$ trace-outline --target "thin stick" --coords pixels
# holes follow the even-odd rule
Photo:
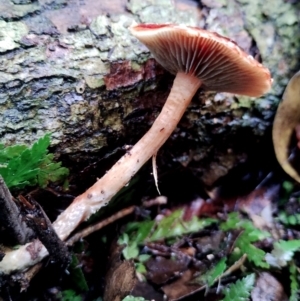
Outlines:
[[[69,246],[73,245],[74,243],[96,231],[97,231],[110,224],[134,212],[136,206],[131,206],[122,210],[121,210],[115,214],[100,222],[96,224],[90,226],[77,233],[67,240],[66,243]]]
[[[91,234],[96,231],[97,231],[114,222],[134,212],[134,210],[138,207],[134,206],[130,206],[130,207],[123,209],[115,214],[100,222],[90,226],[77,233],[70,238],[66,241],[66,244],[70,246],[81,239]],[[152,206],[166,204],[167,202],[167,198],[163,196],[162,196],[157,197],[157,198],[143,202],[143,207],[147,207],[147,208]]]

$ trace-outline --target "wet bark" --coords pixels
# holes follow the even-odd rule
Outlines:
[[[114,0],[106,1],[80,0],[33,1],[0,0],[0,116],[1,120],[0,133],[1,143],[8,145],[19,143],[30,144],[46,133],[51,131],[53,151],[76,160],[86,160],[85,154],[104,152],[126,144],[133,144],[145,133],[158,113],[168,94],[173,78],[152,59],[146,48],[137,42],[126,29],[134,20],[138,22],[171,22],[203,27],[218,32],[231,38],[270,68],[274,79],[273,89],[269,94],[258,100],[224,94],[216,94],[200,91],[174,133],[165,146],[177,161],[194,168],[208,185],[239,161],[248,157],[250,153],[254,154],[268,142],[268,146],[260,153],[272,150],[268,134],[279,99],[288,80],[297,68],[300,44],[299,23],[299,4],[280,0],[272,0],[268,7],[258,0],[222,0],[194,2],[189,0],[165,1]]]

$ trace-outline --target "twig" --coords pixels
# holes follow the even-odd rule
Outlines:
[[[46,256],[48,255],[47,249],[43,246],[41,242],[37,240],[25,245],[21,246],[16,250],[12,250],[6,253],[4,257],[0,263],[0,274],[9,274],[15,272],[22,271],[39,262]],[[166,198],[161,196],[153,200],[148,201],[145,205],[145,207],[151,206],[157,204],[166,204]],[[57,223],[55,229],[56,231],[58,227]],[[33,254],[32,250],[34,250],[34,256],[31,255]],[[74,209],[79,209],[75,207]]]
[[[30,202],[33,208],[27,208],[27,214],[26,218],[29,226],[36,232],[38,238],[46,248],[50,255],[50,258],[63,269],[67,267],[71,260],[71,255],[65,243],[59,238],[52,225],[50,220],[41,207],[36,201],[31,198]]]
[[[167,204],[167,197],[163,196],[161,196],[161,195],[153,199],[149,200],[143,202],[142,206],[146,208],[148,208],[152,206],[158,205],[162,205]]]
[[[77,233],[67,240],[66,244],[69,246],[73,245],[74,243],[87,236],[94,232],[99,230],[108,225],[116,221],[117,220],[122,218],[134,212],[136,206],[132,206],[122,210],[102,221],[96,224],[92,225]]]
[[[33,231],[27,227],[26,223],[22,219],[19,209],[14,201],[12,196],[2,177],[0,175],[0,222],[5,228],[8,232],[11,238],[11,243],[16,244],[22,244],[26,243],[29,238],[33,236]]]
[[[77,233],[67,240],[66,244],[69,246],[73,245],[74,243],[96,231],[97,231],[114,222],[134,212],[137,207],[135,206],[131,206],[129,207],[124,209],[111,216],[106,219],[88,227]],[[160,196],[156,198],[145,202],[143,204],[144,207],[148,207],[156,205],[166,204],[167,200],[167,198],[162,196]]]
[[[40,262],[33,266],[23,273],[19,274],[18,273],[13,275],[12,278],[14,281],[19,283],[21,288],[20,291],[22,292],[27,290],[29,286],[31,280],[39,271],[42,268],[43,264],[44,263]]]

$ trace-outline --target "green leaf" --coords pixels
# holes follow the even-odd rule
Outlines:
[[[220,229],[224,231],[228,231],[230,230],[237,229],[240,222],[240,218],[238,213],[237,212],[233,212],[229,214],[228,215],[227,220],[220,225]]]
[[[144,262],[148,261],[151,257],[151,255],[147,254],[141,254],[143,255],[139,255],[138,259],[140,262]]]
[[[250,294],[254,286],[255,280],[255,276],[254,274],[250,274],[242,279],[237,281],[229,286],[229,287],[224,290],[225,298],[221,301],[248,301],[250,296]]]
[[[126,260],[133,259],[131,258],[136,258],[139,254],[139,249],[137,244],[138,243],[134,241],[130,243],[125,247],[124,251],[123,249],[123,254]]]
[[[147,272],[145,265],[141,263],[136,263],[135,266],[136,271],[141,274],[146,274]]]
[[[282,185],[283,188],[286,194],[289,195],[291,194],[294,188],[294,184],[292,182],[288,181],[284,181]]]
[[[291,215],[289,215],[285,212],[280,212],[278,216],[278,220],[282,223],[286,225],[292,225],[290,226],[300,225],[300,215],[299,213],[295,213]]]
[[[200,219],[196,217],[189,221],[183,221],[182,217],[183,213],[183,210],[177,210],[170,215],[164,218],[158,222],[148,220],[140,222],[135,222],[127,224],[125,231],[120,237],[118,241],[119,244],[126,244],[126,246],[123,250],[123,254],[126,259],[136,258],[139,254],[139,245],[141,245],[146,241],[155,241],[178,236],[188,233],[198,232],[205,227],[210,225],[216,221],[215,219]]]
[[[227,221],[221,224],[220,227],[223,231],[234,230],[240,230],[242,231],[235,242],[235,246],[239,249],[241,254],[247,254],[248,259],[253,262],[256,266],[264,268],[269,268],[269,264],[265,260],[265,252],[252,244],[254,242],[259,241],[270,236],[269,232],[259,230],[255,227],[251,221],[246,220],[239,217],[238,213],[234,212],[229,214]]]
[[[42,162],[40,163],[38,177],[38,182],[39,186],[44,187],[50,182],[54,182],[63,180],[68,174],[68,169],[63,167],[61,167],[61,163],[53,163],[54,156],[52,154],[48,154]]]
[[[82,301],[82,296],[78,295],[77,295],[75,291],[70,289],[71,290],[68,290],[62,291],[61,301]]]
[[[190,233],[195,233],[216,222],[216,220],[207,218],[205,219],[200,219],[195,216],[189,221],[184,221],[182,218],[183,214],[183,210],[176,210],[172,214],[168,216],[163,218],[156,226],[154,231],[150,237],[149,236],[149,241],[155,241],[172,237],[182,236],[182,235]]]
[[[71,263],[69,267],[70,276],[76,288],[81,292],[85,292],[89,290],[89,288],[83,272],[82,273],[82,268],[80,267],[79,262],[76,256],[73,253]]]
[[[136,241],[132,240],[131,242],[129,239],[129,237],[127,233],[123,233],[120,237],[118,241],[119,245],[121,245],[125,244],[126,246],[123,250],[122,252],[125,259],[128,260],[132,258],[136,258],[139,254],[139,249]]]
[[[286,241],[280,240],[274,244],[274,248],[271,253],[267,253],[266,255],[266,259],[269,264],[278,268],[286,266],[289,261],[293,258],[294,254],[296,251],[300,251],[300,240],[294,240]]]
[[[210,270],[207,276],[207,282],[208,286],[212,286],[215,281],[223,274],[227,266],[226,267],[226,262],[227,258],[225,257],[221,259],[212,270]]]
[[[300,240],[291,240],[287,241],[281,240],[273,244],[284,251],[288,252],[292,252],[299,251],[300,249]]]
[[[226,263],[227,258],[225,257],[224,257],[211,269],[202,275],[198,276],[193,282],[197,283],[201,286],[206,285],[209,287],[213,285],[216,280],[223,274],[227,266]]]
[[[126,246],[129,242],[129,237],[127,233],[123,233],[119,238],[118,240],[118,244],[121,245],[125,244]]]
[[[50,135],[48,134],[41,138],[30,148],[23,145],[18,145],[7,147],[0,146],[0,174],[9,188],[22,188],[26,186],[31,186],[39,184],[41,187],[45,187],[51,180],[52,182],[61,180],[68,175],[68,169],[61,167],[61,163],[53,163],[54,156],[52,154],[48,154],[48,148],[50,144]]]
[[[131,295],[129,295],[125,297],[122,301],[148,301],[142,297],[135,297]]]
[[[150,234],[153,227],[155,223],[154,221],[145,221],[140,223],[139,223],[135,239],[137,243],[142,243]]]
[[[181,210],[176,210],[178,211],[174,211],[171,215],[165,217],[158,223],[156,228],[149,239],[151,241],[155,241],[163,239],[172,236],[174,236],[174,228],[182,221],[178,220],[181,218],[183,211]],[[176,232],[180,235],[180,231],[177,230]]]
[[[242,232],[249,237],[248,240],[249,242],[253,242],[261,240],[265,238],[270,237],[270,235],[268,232],[257,229],[251,221],[240,218],[239,214],[237,212],[233,212],[233,213],[228,214],[228,218],[227,221],[221,224],[220,227],[223,231],[234,230],[239,230],[237,229],[245,230]]]
[[[0,162],[6,162],[15,157],[20,155],[27,147],[24,145],[18,145],[7,147],[3,146],[5,145],[0,145]]]
[[[290,275],[290,280],[291,282],[290,287],[291,293],[290,291],[290,296],[289,301],[298,301],[300,297],[300,291],[299,278],[299,274],[297,270],[297,267],[294,262],[291,262],[289,267]]]
[[[236,241],[235,245],[240,249],[241,254],[247,254],[247,256],[248,260],[253,262],[257,267],[268,268],[269,268],[269,264],[265,261],[265,257],[266,253],[262,250],[250,243],[249,238],[246,233],[244,233],[240,235]]]

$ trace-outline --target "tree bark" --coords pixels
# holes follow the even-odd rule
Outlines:
[[[46,133],[51,131],[53,150],[59,155],[66,155],[74,159],[84,160],[86,153],[93,154],[106,147],[110,149],[135,142],[146,132],[157,115],[168,94],[173,78],[152,59],[147,49],[131,36],[127,28],[133,22],[171,22],[203,27],[232,38],[245,50],[263,61],[270,69],[274,79],[273,89],[269,94],[258,100],[241,97],[236,98],[228,94],[199,93],[189,108],[178,128],[166,144],[177,160],[185,164],[196,164],[202,178],[208,185],[261,144],[272,122],[275,109],[287,82],[298,66],[298,52],[300,47],[299,20],[299,4],[280,0],[271,0],[267,7],[262,1],[238,0],[202,0],[200,5],[190,0],[109,0],[104,1],[84,0],[38,0],[0,0],[0,117],[2,121],[0,129],[1,143],[8,145],[19,143],[31,144]]]

